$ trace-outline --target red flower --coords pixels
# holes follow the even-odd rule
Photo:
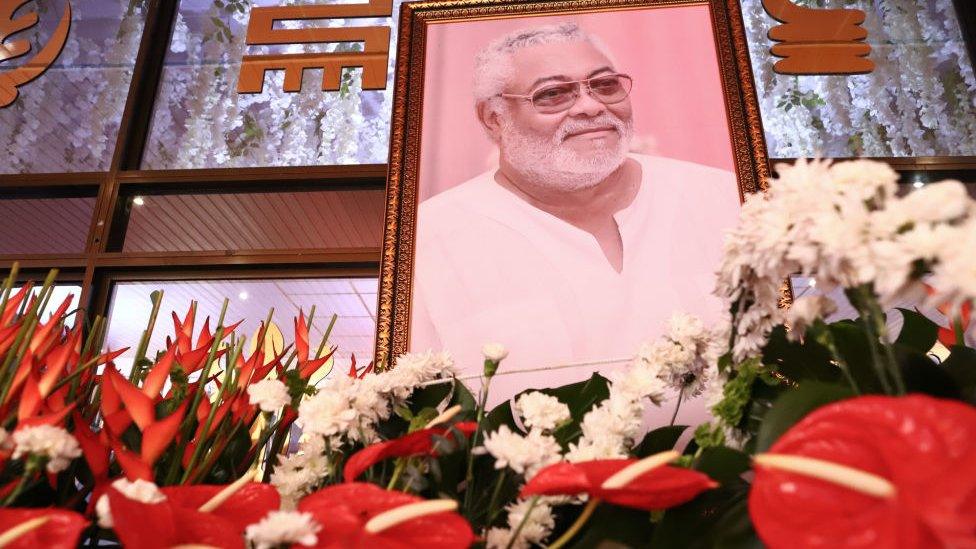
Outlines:
[[[333,549],[361,548],[380,549],[398,549],[408,547],[435,547],[439,549],[466,549],[474,542],[474,534],[465,519],[455,512],[443,511],[417,516],[398,522],[387,512],[397,510],[406,513],[417,509],[417,504],[434,505],[438,504],[404,493],[385,490],[374,485],[365,483],[347,483],[326,488],[303,498],[298,507],[298,511],[310,513],[321,526],[315,547]]]
[[[585,493],[594,498],[622,506],[646,510],[659,510],[682,504],[692,499],[704,490],[717,487],[716,483],[705,474],[688,469],[663,465],[679,456],[678,452],[665,452],[642,460],[628,459],[599,460],[577,463],[558,463],[545,467],[524,486],[521,492],[521,498],[537,495],[574,495]]]
[[[442,437],[451,438],[451,432],[448,428],[434,427],[413,432],[399,438],[373,444],[357,452],[348,459],[344,468],[344,478],[346,482],[352,482],[361,474],[374,464],[391,457],[397,457],[427,455],[436,456],[435,437]],[[453,426],[468,438],[476,429],[477,424],[473,422],[462,422]]]
[[[905,397],[866,396],[839,402],[817,409],[784,434],[765,455],[756,456],[756,474],[749,501],[750,514],[760,537],[771,547],[976,547],[976,409],[963,404],[919,395]]]
[[[245,527],[259,521],[269,512],[280,507],[280,499],[276,489],[268,484],[250,482],[251,474],[230,485],[165,486],[159,490],[167,497],[164,501],[154,504],[141,503],[130,499],[111,486],[107,491],[115,531],[124,545],[135,547],[166,547],[187,543],[211,545],[224,548],[242,547]]]
[[[80,514],[62,509],[40,509],[0,508],[0,545],[6,549],[33,549],[42,547],[46,549],[74,549],[82,532],[89,524]]]

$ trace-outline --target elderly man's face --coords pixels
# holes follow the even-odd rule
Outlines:
[[[512,101],[509,110],[511,121],[518,130],[545,140],[555,139],[564,148],[584,158],[593,157],[618,149],[625,136],[621,134],[620,124],[630,125],[632,117],[630,97],[616,104],[606,105],[590,96],[584,86],[576,103],[566,111],[552,114],[540,114],[529,101]],[[528,95],[543,86],[566,81],[574,81],[614,72],[611,61],[589,42],[569,42],[534,46],[521,49],[513,55],[514,77],[507,88],[506,93]]]

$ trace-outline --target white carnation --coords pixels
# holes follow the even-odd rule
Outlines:
[[[291,400],[287,387],[283,382],[275,379],[265,379],[252,384],[247,389],[250,405],[256,405],[264,412],[274,412],[289,404]]]
[[[502,360],[508,356],[508,351],[501,343],[487,343],[482,348],[482,353],[487,360],[498,362]]]
[[[515,410],[522,418],[525,427],[536,428],[546,431],[551,431],[571,420],[571,415],[568,406],[559,401],[558,398],[537,391],[527,393],[519,397],[515,403]]]
[[[245,530],[245,537],[255,549],[271,549],[284,544],[297,544],[305,546],[314,546],[318,540],[317,533],[323,528],[314,519],[310,513],[290,511],[271,511],[260,522],[247,526]]]
[[[46,462],[46,470],[51,473],[58,473],[66,468],[73,459],[82,455],[81,449],[76,439],[63,428],[49,425],[39,425],[16,430],[12,435],[14,446],[13,459],[19,459],[25,456],[34,456],[44,458]]]
[[[165,501],[166,497],[153,482],[138,479],[133,481],[123,478],[119,478],[110,485],[128,499],[147,504],[156,504]],[[96,503],[96,512],[98,519],[98,525],[103,528],[109,529],[114,527],[114,522],[111,513],[110,502],[108,496],[103,494]]]
[[[543,434],[541,430],[533,429],[524,437],[511,431],[507,426],[503,425],[498,430],[488,435],[484,442],[484,449],[495,458],[495,469],[502,469],[507,467],[529,479],[545,466],[559,462],[561,458],[561,449],[558,443],[553,437]]]

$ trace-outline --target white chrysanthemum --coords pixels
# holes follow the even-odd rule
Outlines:
[[[297,423],[307,433],[320,435],[332,438],[338,446],[343,443],[342,437],[355,442],[372,442],[375,438],[374,423],[389,416],[389,403],[385,397],[377,392],[375,385],[349,376],[338,376],[328,380],[319,390],[317,394],[303,401],[299,406]]]
[[[548,503],[540,500],[532,508],[530,500],[521,499],[506,506],[508,528],[491,528],[485,533],[486,549],[502,549],[509,547],[527,549],[534,545],[541,545],[550,535],[555,524],[552,508]],[[521,527],[517,538],[513,541],[512,536],[521,523]]]
[[[250,405],[256,405],[264,412],[274,412],[289,404],[291,400],[287,387],[283,382],[275,379],[265,379],[252,384],[247,389]]]
[[[508,351],[505,346],[499,343],[487,343],[482,348],[482,353],[486,359],[497,362],[502,360],[508,356]]]
[[[507,467],[524,476],[527,480],[532,478],[542,467],[561,461],[561,449],[558,443],[553,437],[543,434],[541,430],[533,429],[524,437],[511,431],[507,426],[503,425],[496,431],[486,436],[484,443],[485,450],[495,458],[495,469],[502,469]]]
[[[247,526],[245,530],[245,536],[254,549],[271,549],[286,544],[297,544],[305,546],[314,546],[318,540],[317,533],[323,528],[314,519],[310,513],[290,511],[271,511],[260,522]]]
[[[325,440],[320,436],[311,436],[300,443],[298,452],[281,458],[270,478],[271,484],[276,487],[282,500],[282,508],[286,510],[293,510],[301,498],[314,490],[329,473],[329,461],[325,454]]]
[[[817,319],[825,319],[838,310],[833,300],[826,296],[805,296],[795,300],[790,307],[786,319],[791,329],[788,335],[791,339],[795,340],[803,337],[808,327]]]
[[[536,428],[546,431],[552,431],[570,420],[571,416],[569,408],[557,398],[540,392],[534,391],[520,396],[515,403],[515,410],[521,417],[525,428]]]
[[[161,492],[155,483],[139,479],[132,481],[122,478],[114,481],[111,486],[129,499],[148,504],[156,504],[166,500],[166,496]],[[96,504],[96,511],[99,526],[107,529],[115,527],[111,513],[110,502],[107,495],[101,495]]]
[[[783,280],[795,273],[813,277],[824,286],[850,288],[870,284],[882,304],[892,303],[927,272],[948,272],[952,281],[935,288],[943,300],[964,300],[972,288],[966,281],[976,277],[963,277],[973,254],[953,246],[952,230],[969,224],[976,215],[976,204],[958,182],[933,183],[904,197],[895,196],[895,173],[885,164],[865,160],[832,165],[826,161],[798,162],[792,166],[778,166],[779,177],[770,181],[766,193],[750,196],[741,209],[739,225],[727,234],[723,261],[715,291],[735,309],[733,356],[737,362],[759,353],[770,330],[784,320],[778,305]]]
[[[49,425],[39,425],[16,430],[12,435],[14,446],[13,459],[19,459],[26,456],[36,456],[46,459],[46,470],[51,473],[58,473],[66,468],[73,459],[82,455],[81,449],[76,439],[63,428]]]
[[[681,394],[683,398],[691,398],[699,395],[709,375],[708,372],[715,367],[725,344],[724,335],[705,327],[702,321],[696,317],[682,313],[677,313],[670,319],[668,332],[652,344],[642,346],[637,355],[631,376],[643,371],[643,376],[653,373],[668,387]]]
[[[394,368],[368,377],[364,380],[377,392],[393,400],[395,405],[405,401],[420,384],[436,379],[454,377],[458,373],[452,357],[447,351],[436,353],[429,350],[422,353],[407,353],[397,357]]]

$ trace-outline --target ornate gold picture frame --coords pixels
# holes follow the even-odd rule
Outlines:
[[[481,33],[481,25],[517,20],[529,25],[547,18],[619,17],[635,35],[645,35],[636,22],[643,16],[690,13],[705,14],[700,36],[680,37],[658,45],[654,51],[630,51],[631,63],[646,71],[648,66],[669,66],[670,59],[681,59],[683,48],[701,49],[703,44],[715,61],[694,66],[677,66],[644,76],[642,83],[656,86],[649,103],[637,96],[637,83],[632,98],[635,110],[669,94],[694,95],[694,88],[662,83],[669,79],[655,77],[670,71],[714,72],[719,106],[726,116],[715,116],[714,124],[727,127],[728,159],[727,171],[735,175],[739,198],[762,188],[768,175],[767,155],[740,11],[737,0],[564,0],[548,1],[462,0],[406,3],[401,6],[384,243],[382,256],[377,324],[376,363],[379,368],[390,368],[395,357],[410,350],[417,230],[418,203],[435,192],[425,187],[439,164],[452,169],[460,162],[457,157],[439,157],[430,142],[433,137],[458,151],[455,141],[466,142],[475,134],[444,130],[459,120],[456,115],[425,115],[425,100],[429,109],[455,100],[453,87],[470,90],[470,83],[432,76],[440,63],[460,50],[447,37]],[[682,139],[709,139],[720,133],[707,128],[687,128],[693,134]],[[456,28],[453,34],[443,29],[451,25],[470,25]],[[658,110],[658,121],[667,118],[665,110]],[[681,121],[671,121],[672,128],[681,126]],[[470,107],[470,117],[475,119],[474,106]],[[474,315],[479,311],[459,312]]]

